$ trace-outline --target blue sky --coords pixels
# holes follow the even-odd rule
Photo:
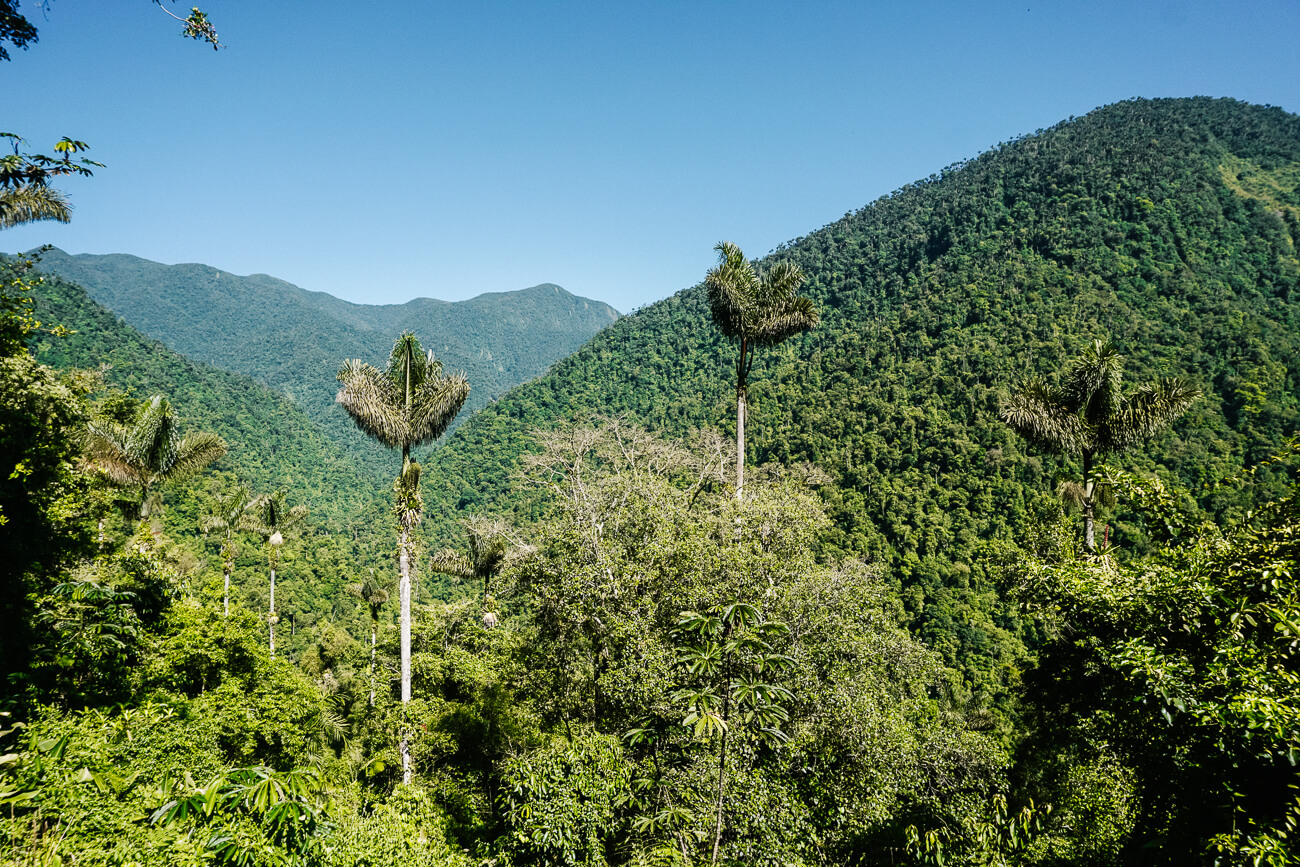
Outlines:
[[[746,2],[389,2],[378,4],[250,0],[180,0],[178,14],[199,1],[228,47],[219,52],[179,37],[179,26],[147,0],[52,0],[46,13],[29,0],[19,8],[40,27],[40,42],[0,66],[0,127],[46,152],[64,134],[91,143],[90,156],[107,165],[92,177],[61,184],[75,204],[73,223],[11,228],[0,239],[0,249],[13,252],[50,242],[72,253],[125,252],[168,263],[201,262],[239,274],[264,273],[360,303],[399,303],[421,295],[452,300],[550,282],[628,311],[698,282],[714,261],[713,244],[726,238],[757,257],[913,181],[1011,138],[1131,96],[1230,96],[1300,112],[1300,0],[1266,2]]]

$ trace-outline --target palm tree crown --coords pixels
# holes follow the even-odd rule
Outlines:
[[[168,401],[162,395],[154,395],[141,409],[132,424],[121,424],[110,421],[93,422],[89,425],[87,451],[92,460],[113,483],[139,489],[139,518],[147,518],[153,502],[151,495],[156,486],[196,474],[226,453],[226,446],[218,435],[206,432],[192,432],[182,437],[177,420]]]
[[[430,557],[429,568],[437,572],[454,577],[481,582],[483,604],[486,605],[491,582],[510,563],[533,552],[532,547],[517,544],[504,520],[473,517],[465,523],[469,548],[468,556],[449,549],[443,549]]]
[[[746,419],[747,380],[756,347],[776,345],[794,335],[816,327],[820,315],[811,299],[795,295],[806,279],[798,264],[786,261],[777,263],[760,276],[736,244],[721,241],[715,248],[720,258],[718,266],[708,272],[705,281],[714,322],[726,338],[740,345],[737,366],[737,498],[743,497],[744,471],[744,431]]]
[[[720,259],[718,266],[708,272],[705,280],[713,321],[724,335],[734,342],[756,346],[773,346],[797,334],[815,327],[819,321],[819,314],[811,299],[795,295],[806,279],[798,264],[787,261],[778,262],[760,276],[736,244],[722,241],[715,247]]]
[[[386,370],[381,370],[357,359],[347,360],[336,375],[341,387],[336,398],[361,430],[386,446],[402,450],[403,458],[409,458],[410,448],[440,437],[459,411],[471,389],[463,374],[442,375],[442,363],[436,360],[432,351],[424,352],[414,334],[408,332],[401,335],[394,344]]]
[[[1093,536],[1093,502],[1094,486],[1091,475],[1095,460],[1108,454],[1121,453],[1151,438],[1185,411],[1202,393],[1180,378],[1166,378],[1125,391],[1122,384],[1124,358],[1109,341],[1096,340],[1066,370],[1059,386],[1052,386],[1040,378],[1031,378],[1003,398],[1000,417],[1026,440],[1048,451],[1082,457],[1084,478],[1085,546],[1091,553],[1095,548]]]

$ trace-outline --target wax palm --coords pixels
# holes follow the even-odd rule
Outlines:
[[[0,188],[0,230],[27,223],[45,220],[53,220],[66,223],[70,221],[71,207],[62,191],[39,184],[23,184],[15,186]]]
[[[737,499],[743,498],[745,448],[744,442],[747,405],[747,380],[757,347],[774,346],[797,334],[815,327],[819,321],[819,314],[811,299],[795,295],[806,279],[798,265],[787,261],[777,263],[760,276],[737,245],[722,241],[715,247],[720,259],[718,266],[708,272],[705,281],[714,322],[724,336],[739,346],[737,365]]]
[[[370,569],[368,577],[361,582],[347,586],[348,592],[365,603],[369,611],[371,622],[370,689],[369,706],[373,708],[375,696],[374,673],[376,659],[377,635],[382,607],[387,603],[396,587],[396,581],[386,582],[376,578],[374,569]]]
[[[411,448],[439,437],[447,429],[471,390],[463,374],[444,375],[432,352],[424,352],[415,336],[407,331],[396,340],[384,371],[359,360],[347,360],[336,375],[341,387],[336,398],[362,431],[389,447],[402,451],[402,468],[394,487],[396,498],[394,511],[398,524],[401,685],[403,703],[410,702],[410,606],[413,533],[423,514],[419,488],[420,464],[410,459]],[[410,781],[409,750],[404,736],[401,746],[405,783]]]
[[[531,548],[517,543],[505,522],[499,519],[472,517],[465,524],[469,551],[468,555],[444,548],[430,557],[429,568],[440,573],[481,583],[482,604],[486,607],[491,583],[512,560],[531,552]]]
[[[168,401],[159,394],[143,405],[132,424],[121,424],[111,421],[95,421],[88,426],[87,453],[94,464],[114,483],[138,491],[137,515],[141,522],[147,519],[158,500],[156,488],[164,484],[194,475],[225,454],[226,446],[218,435],[205,432],[193,432],[181,437],[177,420]]]
[[[275,629],[278,619],[275,608],[275,591],[280,549],[288,535],[307,517],[308,509],[303,505],[288,507],[285,491],[280,490],[270,495],[257,498],[253,504],[251,525],[261,536],[267,548],[270,575],[268,624],[269,630],[269,649],[271,657],[275,657]]]
[[[1078,358],[1069,364],[1059,386],[1051,386],[1039,378],[1031,378],[1004,397],[1000,413],[1002,419],[1028,441],[1048,451],[1081,457],[1084,481],[1078,495],[1084,514],[1086,551],[1095,552],[1094,509],[1097,491],[1092,476],[1094,464],[1106,455],[1123,452],[1152,437],[1179,416],[1200,396],[1201,391],[1179,378],[1168,378],[1127,391],[1122,389],[1123,358],[1111,343],[1097,340]]]
[[[240,532],[256,530],[256,520],[257,502],[245,487],[240,486],[225,495],[218,495],[209,513],[201,519],[200,528],[204,534],[221,533],[221,555],[223,563],[224,590],[223,595],[223,612],[227,617],[229,613],[229,591],[234,559],[238,549],[238,540]]]

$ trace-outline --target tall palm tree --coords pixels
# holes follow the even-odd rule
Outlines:
[[[22,224],[44,220],[53,220],[66,223],[70,221],[71,213],[71,206],[62,192],[41,184],[28,183],[15,186],[0,188],[0,229],[6,229]]]
[[[229,613],[229,591],[234,559],[238,548],[238,534],[256,529],[256,512],[258,503],[244,486],[240,486],[228,493],[217,497],[210,512],[201,519],[200,528],[204,534],[218,532],[222,534],[220,553],[223,561],[224,590],[223,599],[223,612],[226,617]]]
[[[380,615],[383,605],[387,603],[395,587],[395,582],[385,582],[376,578],[374,569],[370,569],[368,577],[359,583],[347,585],[347,591],[367,605],[371,621],[370,687],[369,706],[374,707],[375,694],[374,673],[376,660],[377,636]]]
[[[1202,393],[1181,378],[1167,378],[1126,391],[1122,389],[1123,357],[1109,341],[1097,340],[1066,368],[1061,385],[1051,386],[1039,378],[1030,378],[1003,398],[1000,418],[1031,443],[1054,453],[1079,456],[1082,460],[1083,480],[1081,496],[1085,526],[1084,548],[1089,553],[1095,552],[1094,515],[1096,488],[1092,473],[1096,462],[1108,454],[1121,453],[1154,436],[1185,411]]]
[[[402,450],[402,468],[394,487],[396,498],[394,513],[398,523],[399,586],[402,702],[410,702],[410,602],[414,528],[422,518],[422,502],[419,492],[420,465],[409,457],[412,448],[442,435],[461,408],[471,389],[463,374],[444,375],[432,352],[424,352],[414,334],[406,331],[396,340],[384,371],[357,359],[345,361],[336,376],[341,386],[336,398],[362,431],[388,447]],[[404,783],[411,779],[408,743],[404,735],[401,745]]]
[[[270,570],[268,627],[269,631],[269,649],[271,657],[275,657],[275,629],[278,619],[275,608],[276,575],[278,567],[279,551],[285,540],[285,536],[293,530],[307,517],[308,509],[301,505],[289,507],[286,501],[286,493],[282,490],[267,496],[259,497],[253,504],[253,525],[266,543]]]
[[[115,484],[138,490],[137,516],[143,524],[159,499],[156,488],[168,482],[179,480],[198,473],[226,453],[226,446],[218,435],[206,432],[192,432],[181,437],[178,422],[168,401],[162,395],[155,395],[141,407],[134,421],[128,424],[105,420],[90,422],[87,439],[87,452],[93,463]]]
[[[745,449],[744,441],[747,406],[747,380],[757,347],[774,346],[794,335],[813,328],[819,323],[819,314],[811,299],[795,295],[806,278],[797,264],[786,261],[775,263],[765,274],[759,275],[737,245],[722,241],[715,247],[720,259],[718,266],[708,272],[705,280],[713,321],[726,338],[739,345],[737,365],[737,499],[743,499]]]

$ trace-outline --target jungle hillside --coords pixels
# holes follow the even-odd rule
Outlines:
[[[934,173],[754,260],[721,238],[701,283],[623,317],[546,286],[531,290],[599,331],[554,364],[492,361],[521,382],[498,394],[452,351],[480,344],[450,330],[436,302],[371,309],[279,285],[270,309],[221,298],[230,275],[165,271],[171,296],[129,272],[164,274],[127,256],[0,259],[0,578],[5,616],[0,727],[0,850],[15,864],[662,865],[1287,865],[1300,863],[1300,571],[1300,116],[1229,99],[1130,99],[1013,139]],[[58,181],[60,162],[28,162],[30,185]],[[226,356],[198,347],[195,322],[228,343]],[[207,323],[204,304],[234,304]],[[538,312],[542,332],[564,316]]]

